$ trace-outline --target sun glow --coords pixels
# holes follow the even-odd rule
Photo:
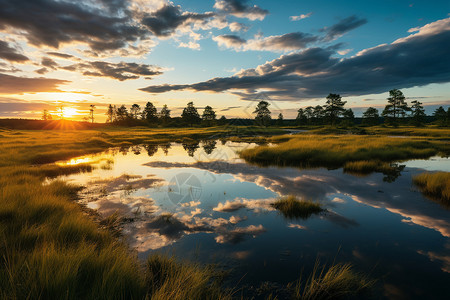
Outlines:
[[[70,118],[80,114],[78,110],[72,107],[64,107],[62,113],[64,118]]]

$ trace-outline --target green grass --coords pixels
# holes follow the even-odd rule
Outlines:
[[[344,167],[347,163],[347,170],[355,170],[359,169],[365,172],[374,171],[379,167],[374,161],[386,163],[416,158],[425,158],[442,153],[450,153],[450,145],[444,141],[424,138],[398,138],[382,136],[369,136],[347,135],[338,136],[326,135],[295,135],[286,140],[286,136],[275,137],[273,141],[282,141],[274,146],[262,146],[242,151],[239,155],[249,162],[265,165],[295,166],[305,168],[323,167],[332,168]],[[360,162],[359,165],[351,164],[353,162]],[[371,163],[363,162],[361,161],[368,161]]]
[[[438,172],[430,173],[426,172],[420,174],[413,177],[414,184],[418,186],[421,191],[426,195],[442,204],[446,207],[450,208],[450,172]]]
[[[273,207],[278,210],[282,213],[284,217],[291,219],[300,218],[305,219],[309,218],[313,214],[318,214],[324,210],[319,203],[308,200],[300,200],[293,196],[286,196],[288,197],[281,198],[272,204]]]
[[[300,276],[300,279],[291,285],[294,299],[310,300],[337,299],[358,299],[363,295],[368,293],[375,282],[365,276],[354,271],[352,265],[348,263],[344,264],[335,264],[328,268],[325,265],[321,267],[318,261],[317,261],[311,274],[305,281]]]

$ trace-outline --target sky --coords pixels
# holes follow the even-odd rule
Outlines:
[[[287,118],[294,118],[300,107],[323,105],[329,93],[339,93],[358,117],[369,106],[383,109],[390,89],[401,89],[409,101],[420,100],[429,115],[439,106],[449,107],[450,100],[450,0],[420,1],[387,0],[369,1],[344,1],[192,0],[175,1],[157,0],[0,0],[0,118],[40,118],[44,109],[56,115],[58,107],[64,106],[65,118],[80,120],[87,116],[90,104],[95,104],[96,121],[103,122],[108,104],[130,106],[135,103],[143,106],[150,100],[159,110],[165,103],[172,111],[172,116],[178,116],[189,101],[193,101],[200,112],[207,105],[213,106],[218,116],[251,118],[256,103],[262,99],[269,101],[274,119],[280,111]]]

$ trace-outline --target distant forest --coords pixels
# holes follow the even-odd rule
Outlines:
[[[129,109],[124,105],[117,107],[113,104],[108,106],[106,123],[124,126],[179,127],[191,126],[204,127],[229,124],[236,125],[283,126],[311,126],[328,125],[349,127],[356,124],[370,126],[384,124],[392,126],[405,125],[422,126],[432,122],[440,126],[450,126],[450,107],[446,109],[441,106],[434,111],[433,115],[427,116],[421,102],[414,100],[409,107],[404,94],[399,90],[395,89],[390,91],[386,106],[381,113],[376,108],[368,107],[360,118],[356,118],[351,108],[345,108],[346,103],[339,94],[329,94],[324,105],[311,106],[299,108],[296,119],[284,119],[283,113],[279,113],[275,119],[271,117],[270,103],[264,100],[259,102],[254,111],[255,119],[242,119],[238,118],[228,119],[224,116],[217,118],[216,113],[211,106],[206,106],[201,116],[193,102],[189,102],[183,110],[181,117],[172,117],[170,108],[166,105],[158,112],[156,107],[149,101],[143,108],[138,104],[133,104]],[[95,106],[91,105],[89,117],[84,120],[94,123],[94,115]],[[53,118],[45,109],[42,116],[42,120],[49,120]]]

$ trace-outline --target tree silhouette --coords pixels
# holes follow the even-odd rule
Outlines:
[[[325,115],[325,110],[322,106],[318,105],[313,109],[312,114],[312,122],[317,125],[321,124],[323,123],[323,119]]]
[[[224,125],[227,124],[227,119],[224,115],[220,117],[218,121],[219,126],[220,125]]]
[[[363,123],[369,125],[377,125],[379,121],[379,114],[377,109],[372,107],[369,107],[363,114]]]
[[[165,124],[170,121],[171,117],[170,116],[170,112],[171,112],[168,108],[166,104],[164,104],[162,109],[161,110],[159,114],[159,118],[161,122],[161,123]]]
[[[413,125],[418,126],[423,126],[423,125],[425,121],[426,114],[421,102],[415,100],[411,102],[412,104],[411,108],[412,112],[411,116]]]
[[[442,126],[445,125],[447,117],[447,114],[445,110],[441,105],[440,107],[435,110],[433,114],[433,115],[437,120],[438,124]]]
[[[296,116],[296,121],[297,125],[305,125],[307,121],[307,118],[303,109],[301,108],[299,108],[298,111],[297,118]]]
[[[410,109],[405,101],[405,97],[401,91],[397,89],[389,90],[390,97],[387,97],[388,103],[382,113],[382,116],[386,118],[388,122],[393,125],[398,125],[398,118],[405,116]]]
[[[90,111],[89,109],[90,114],[89,119],[90,117],[91,123],[94,123],[94,113],[95,105],[91,104],[90,107]]]
[[[325,113],[331,124],[332,125],[334,125],[336,121],[343,112],[345,111],[344,106],[346,103],[346,101],[342,101],[342,97],[338,94],[334,94],[330,93],[326,98],[327,99],[326,104],[324,107]]]
[[[150,123],[155,123],[158,119],[157,114],[157,110],[155,106],[150,102],[147,102],[142,114],[142,119],[147,121]]]
[[[45,108],[43,111],[43,114],[41,118],[43,120],[52,120],[52,115],[48,113],[48,112]]]
[[[106,115],[107,115],[107,119],[106,122],[113,123],[115,120],[115,116],[116,112],[115,105],[114,107],[110,104],[108,107]]]
[[[355,120],[355,117],[353,112],[351,108],[344,110],[344,112],[342,114],[344,121],[344,125],[349,126],[353,125]]]
[[[267,106],[271,106],[268,102],[263,100],[264,101],[260,101],[256,107],[255,111],[252,113],[256,113],[256,115],[255,120],[258,125],[262,126],[266,126],[270,125],[271,121],[271,113]]]
[[[278,126],[282,126],[284,123],[284,118],[282,113],[279,113],[277,120],[277,124]]]
[[[134,119],[138,119],[138,115],[139,115],[141,109],[139,105],[140,104],[133,104],[130,110],[131,115]]]
[[[207,140],[203,141],[203,148],[206,154],[211,154],[216,147],[216,141],[214,140]]]
[[[194,124],[198,124],[199,123],[201,119],[199,114],[193,103],[194,102],[189,102],[186,108],[184,108],[181,116],[183,121],[191,126]]]
[[[117,109],[116,114],[117,120],[122,122],[126,120],[128,117],[128,111],[125,105],[122,105]]]
[[[184,148],[190,157],[193,157],[196,151],[199,147],[199,142],[191,142],[189,143],[182,143],[183,148]]]
[[[216,119],[216,114],[214,110],[213,110],[211,106],[206,106],[204,110],[202,115],[202,119],[207,125],[211,125]]]

